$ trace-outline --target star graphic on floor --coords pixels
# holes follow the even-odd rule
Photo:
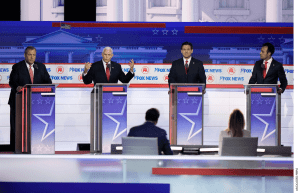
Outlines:
[[[155,29],[153,30],[151,31],[153,31],[153,35],[158,35],[159,30]]]

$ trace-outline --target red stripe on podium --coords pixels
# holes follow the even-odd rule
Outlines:
[[[32,88],[31,91],[34,92],[52,92],[52,88]]]
[[[63,22],[62,24],[66,24],[71,26],[72,27],[95,27],[93,28],[99,27],[116,28],[116,27],[123,28],[166,28],[166,24],[164,23],[77,23],[67,22]],[[61,24],[60,22],[53,22],[52,25],[52,27],[61,27]]]
[[[212,175],[233,176],[293,176],[293,170],[291,169],[223,169],[203,168],[152,168],[152,174],[157,175]]]
[[[185,33],[192,33],[211,34],[293,34],[293,27],[231,27],[211,26],[185,26]]]
[[[199,92],[199,88],[195,87],[178,87],[177,91],[180,92]]]
[[[272,88],[251,88],[251,92],[267,93],[272,93],[273,92]]]
[[[106,92],[123,92],[124,91],[123,87],[103,87],[103,91]]]

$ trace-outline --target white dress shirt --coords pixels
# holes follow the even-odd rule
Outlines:
[[[189,59],[185,59],[183,56],[184,64],[185,66],[187,60],[188,61],[187,65],[188,63],[188,67],[189,67],[191,60],[191,56]]]
[[[272,60],[273,60],[272,57],[268,60],[266,61],[268,62],[267,64],[266,75],[270,67]],[[267,60],[264,60],[263,63],[265,66],[265,61]]]
[[[28,71],[28,73],[30,69],[30,65],[25,61],[26,65],[27,65]],[[33,72],[33,76],[34,74],[34,68],[32,63],[31,67]]]

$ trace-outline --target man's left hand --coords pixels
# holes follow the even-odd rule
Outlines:
[[[280,87],[277,91],[278,95],[279,94],[283,93],[283,91]]]
[[[135,60],[131,59],[130,64],[130,71],[133,72],[134,65],[134,61]]]

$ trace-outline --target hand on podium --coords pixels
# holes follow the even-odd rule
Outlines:
[[[202,94],[205,94],[206,92],[205,88],[202,92]]]
[[[280,87],[277,91],[278,95],[279,94],[283,93],[283,91]]]
[[[16,90],[18,91],[16,92],[20,92],[21,91],[23,87],[22,86],[18,86]]]

